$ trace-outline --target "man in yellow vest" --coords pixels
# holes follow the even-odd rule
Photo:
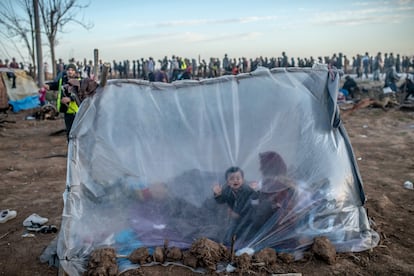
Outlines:
[[[77,94],[79,87],[79,80],[75,64],[70,64],[66,66],[65,71],[60,78],[56,81],[48,83],[44,86],[47,90],[51,90],[58,91],[56,104],[58,112],[64,113],[64,117],[66,129],[67,138],[69,142],[69,134],[74,120],[80,104],[79,98]]]

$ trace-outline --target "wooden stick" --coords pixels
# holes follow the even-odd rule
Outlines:
[[[98,49],[94,49],[94,65],[93,72],[95,81],[96,80],[98,79],[98,65],[99,55],[99,51]]]
[[[230,248],[231,252],[231,256],[230,261],[233,262],[234,260],[234,252],[235,254],[234,250],[234,246],[236,239],[236,235],[233,235],[232,237],[231,246],[231,250]]]
[[[0,238],[1,239],[2,239],[7,236],[10,232],[9,230],[7,233],[3,234]]]
[[[0,124],[3,123],[16,123],[16,121],[8,120],[6,120],[0,119]]]

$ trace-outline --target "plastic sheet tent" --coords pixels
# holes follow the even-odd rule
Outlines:
[[[215,181],[224,184],[224,171],[233,165],[243,169],[246,183],[257,181],[260,195],[264,189],[258,156],[264,152],[276,152],[284,159],[293,192],[288,207],[276,209],[253,229],[249,223],[262,215],[253,206],[260,206],[260,201],[246,207],[257,211],[247,220],[238,220],[242,226],[234,245],[237,252],[254,252],[270,246],[278,252],[290,252],[300,259],[302,252],[310,247],[315,236],[327,236],[339,251],[361,251],[377,246],[379,235],[371,229],[364,206],[365,198],[361,180],[350,142],[341,121],[336,103],[339,74],[324,67],[316,68],[275,69],[271,71],[261,68],[251,73],[196,81],[183,81],[170,84],[131,80],[111,80],[92,97],[83,102],[71,130],[68,154],[67,188],[64,194],[64,206],[61,229],[58,240],[57,251],[63,269],[71,275],[81,274],[86,268],[88,255],[95,249],[105,246],[114,247],[119,255],[127,255],[137,248],[163,246],[166,239],[170,245],[188,249],[197,238],[206,237],[229,246],[225,238],[232,221],[227,204],[218,204],[214,198],[212,188]],[[118,259],[121,272],[136,267],[125,259]]]
[[[17,112],[37,107],[40,105],[38,92],[39,88],[31,77],[27,75],[24,70],[4,68],[0,68],[0,72],[2,84],[0,84],[0,94],[6,94],[8,99],[8,104],[12,105],[13,109],[13,112]],[[13,88],[11,73],[15,75],[16,79],[15,83],[17,87]],[[4,108],[8,106],[4,106],[0,108]]]

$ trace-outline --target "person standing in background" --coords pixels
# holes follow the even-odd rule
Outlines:
[[[64,113],[64,118],[66,129],[67,141],[69,141],[69,135],[75,116],[78,111],[80,103],[80,100],[77,94],[78,91],[75,90],[79,88],[79,83],[80,79],[78,77],[76,64],[71,63],[67,65],[65,71],[62,75],[58,80],[44,85],[47,90],[53,90],[58,91],[56,105],[58,112]]]

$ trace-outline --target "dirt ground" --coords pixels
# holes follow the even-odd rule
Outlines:
[[[414,191],[404,188],[403,183],[408,180],[414,183],[414,111],[401,111],[398,107],[391,108],[387,111],[377,108],[368,107],[357,110],[342,119],[349,134],[361,173],[367,198],[366,206],[369,216],[375,223],[374,228],[380,234],[381,240],[379,246],[367,252],[338,254],[336,262],[330,265],[315,258],[288,264],[280,263],[276,273],[302,273],[302,275],[414,275]],[[7,121],[0,124],[0,209],[11,209],[17,211],[17,217],[0,225],[0,275],[14,276],[57,275],[58,269],[45,263],[40,263],[39,257],[47,245],[56,237],[57,233],[37,234],[33,237],[22,237],[26,233],[22,221],[31,214],[36,213],[49,219],[49,223],[60,227],[66,174],[66,142],[64,134],[51,136],[53,132],[63,129],[64,123],[62,119],[52,120],[26,120],[25,117],[34,111],[26,111],[15,114],[9,113],[8,118],[0,117]],[[145,275],[193,275],[189,270],[171,267],[166,268],[160,267],[152,267],[140,271]]]

